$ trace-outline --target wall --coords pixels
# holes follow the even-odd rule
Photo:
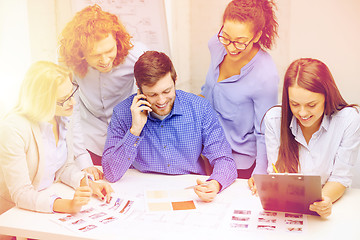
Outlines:
[[[57,38],[56,31],[55,5],[55,1],[51,0],[50,1],[38,0],[32,0],[28,2],[28,15],[29,33],[30,41],[31,61],[34,62],[39,60],[43,60],[56,61]]]
[[[360,65],[358,58],[360,54],[360,47],[359,43],[360,31],[360,1],[356,0],[304,0],[300,1],[291,1],[291,16],[290,20],[291,30],[289,33],[290,38],[289,55],[291,60],[299,57],[310,56],[321,59],[328,65],[343,96],[349,102],[360,103],[360,76],[358,72]]]
[[[21,81],[30,62],[30,50],[27,7],[26,0],[8,1],[4,1],[0,0],[0,75],[1,73],[0,82],[0,117],[5,113],[11,109],[17,100],[18,90]]]
[[[191,51],[190,55],[191,57],[191,91],[195,93],[200,93],[201,86],[205,83],[205,79],[206,75],[210,62],[210,54],[208,50],[208,41],[213,35],[217,34],[222,25],[222,15],[229,1],[225,0],[199,0],[191,2],[191,43],[190,41]],[[211,9],[213,11],[208,11]]]
[[[191,73],[191,62],[190,35],[190,22],[191,0],[166,0],[167,3],[172,12],[167,12],[168,16],[166,17],[171,20],[169,25],[168,23],[170,38],[171,57],[178,76],[177,84],[177,88],[182,89],[186,91],[191,91],[191,79],[192,81]]]

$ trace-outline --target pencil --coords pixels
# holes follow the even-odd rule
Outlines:
[[[276,172],[274,173],[278,173],[278,172],[274,164],[272,162],[273,170]]]

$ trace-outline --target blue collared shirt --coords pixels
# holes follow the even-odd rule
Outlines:
[[[213,109],[207,100],[193,94],[177,90],[173,108],[169,115],[163,120],[156,119],[149,114],[147,123],[145,125],[140,136],[135,136],[130,133],[130,129],[132,124],[132,117],[130,109],[134,95],[123,101],[115,107],[108,130],[102,162],[105,178],[111,182],[119,180],[124,174],[128,168],[135,168],[142,172],[151,172],[171,174],[205,174],[203,161],[198,159],[202,153],[214,168],[209,180],[213,179],[218,181],[224,189],[230,185],[237,177],[236,166],[232,156],[230,146],[226,139],[222,128]]]
[[[260,49],[257,53],[241,70],[242,71],[218,83],[220,65],[227,53],[223,45],[218,40],[217,36],[213,36],[209,41],[208,45],[211,56],[211,62],[201,94],[208,99],[218,115],[219,120],[222,126],[233,151],[233,157],[236,163],[238,169],[248,169],[256,161],[256,166],[253,173],[266,173],[267,161],[264,132],[264,126],[260,126],[264,115],[269,108],[277,104],[278,88],[279,77],[276,66],[270,55],[266,52]]]

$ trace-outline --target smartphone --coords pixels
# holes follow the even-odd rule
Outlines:
[[[144,98],[140,98],[140,100],[143,100],[149,102]],[[140,93],[143,94],[142,90],[139,88]],[[144,104],[143,104],[139,106],[144,106]],[[142,112],[145,110],[140,111]],[[147,110],[146,112],[148,112]],[[150,105],[151,105],[151,104],[150,103]]]

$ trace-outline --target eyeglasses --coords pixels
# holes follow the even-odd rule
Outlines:
[[[68,98],[61,102],[56,102],[56,104],[62,107],[64,106],[64,104],[72,98],[77,90],[78,90],[79,86],[77,83],[73,82],[72,81],[73,87],[73,91],[72,93]]]
[[[247,44],[236,41],[231,41],[231,40],[220,35],[221,32],[224,26],[222,26],[217,36],[220,42],[221,43],[226,46],[228,46],[232,43],[237,50],[239,50],[244,51],[247,47],[253,40],[256,35],[250,40]]]

